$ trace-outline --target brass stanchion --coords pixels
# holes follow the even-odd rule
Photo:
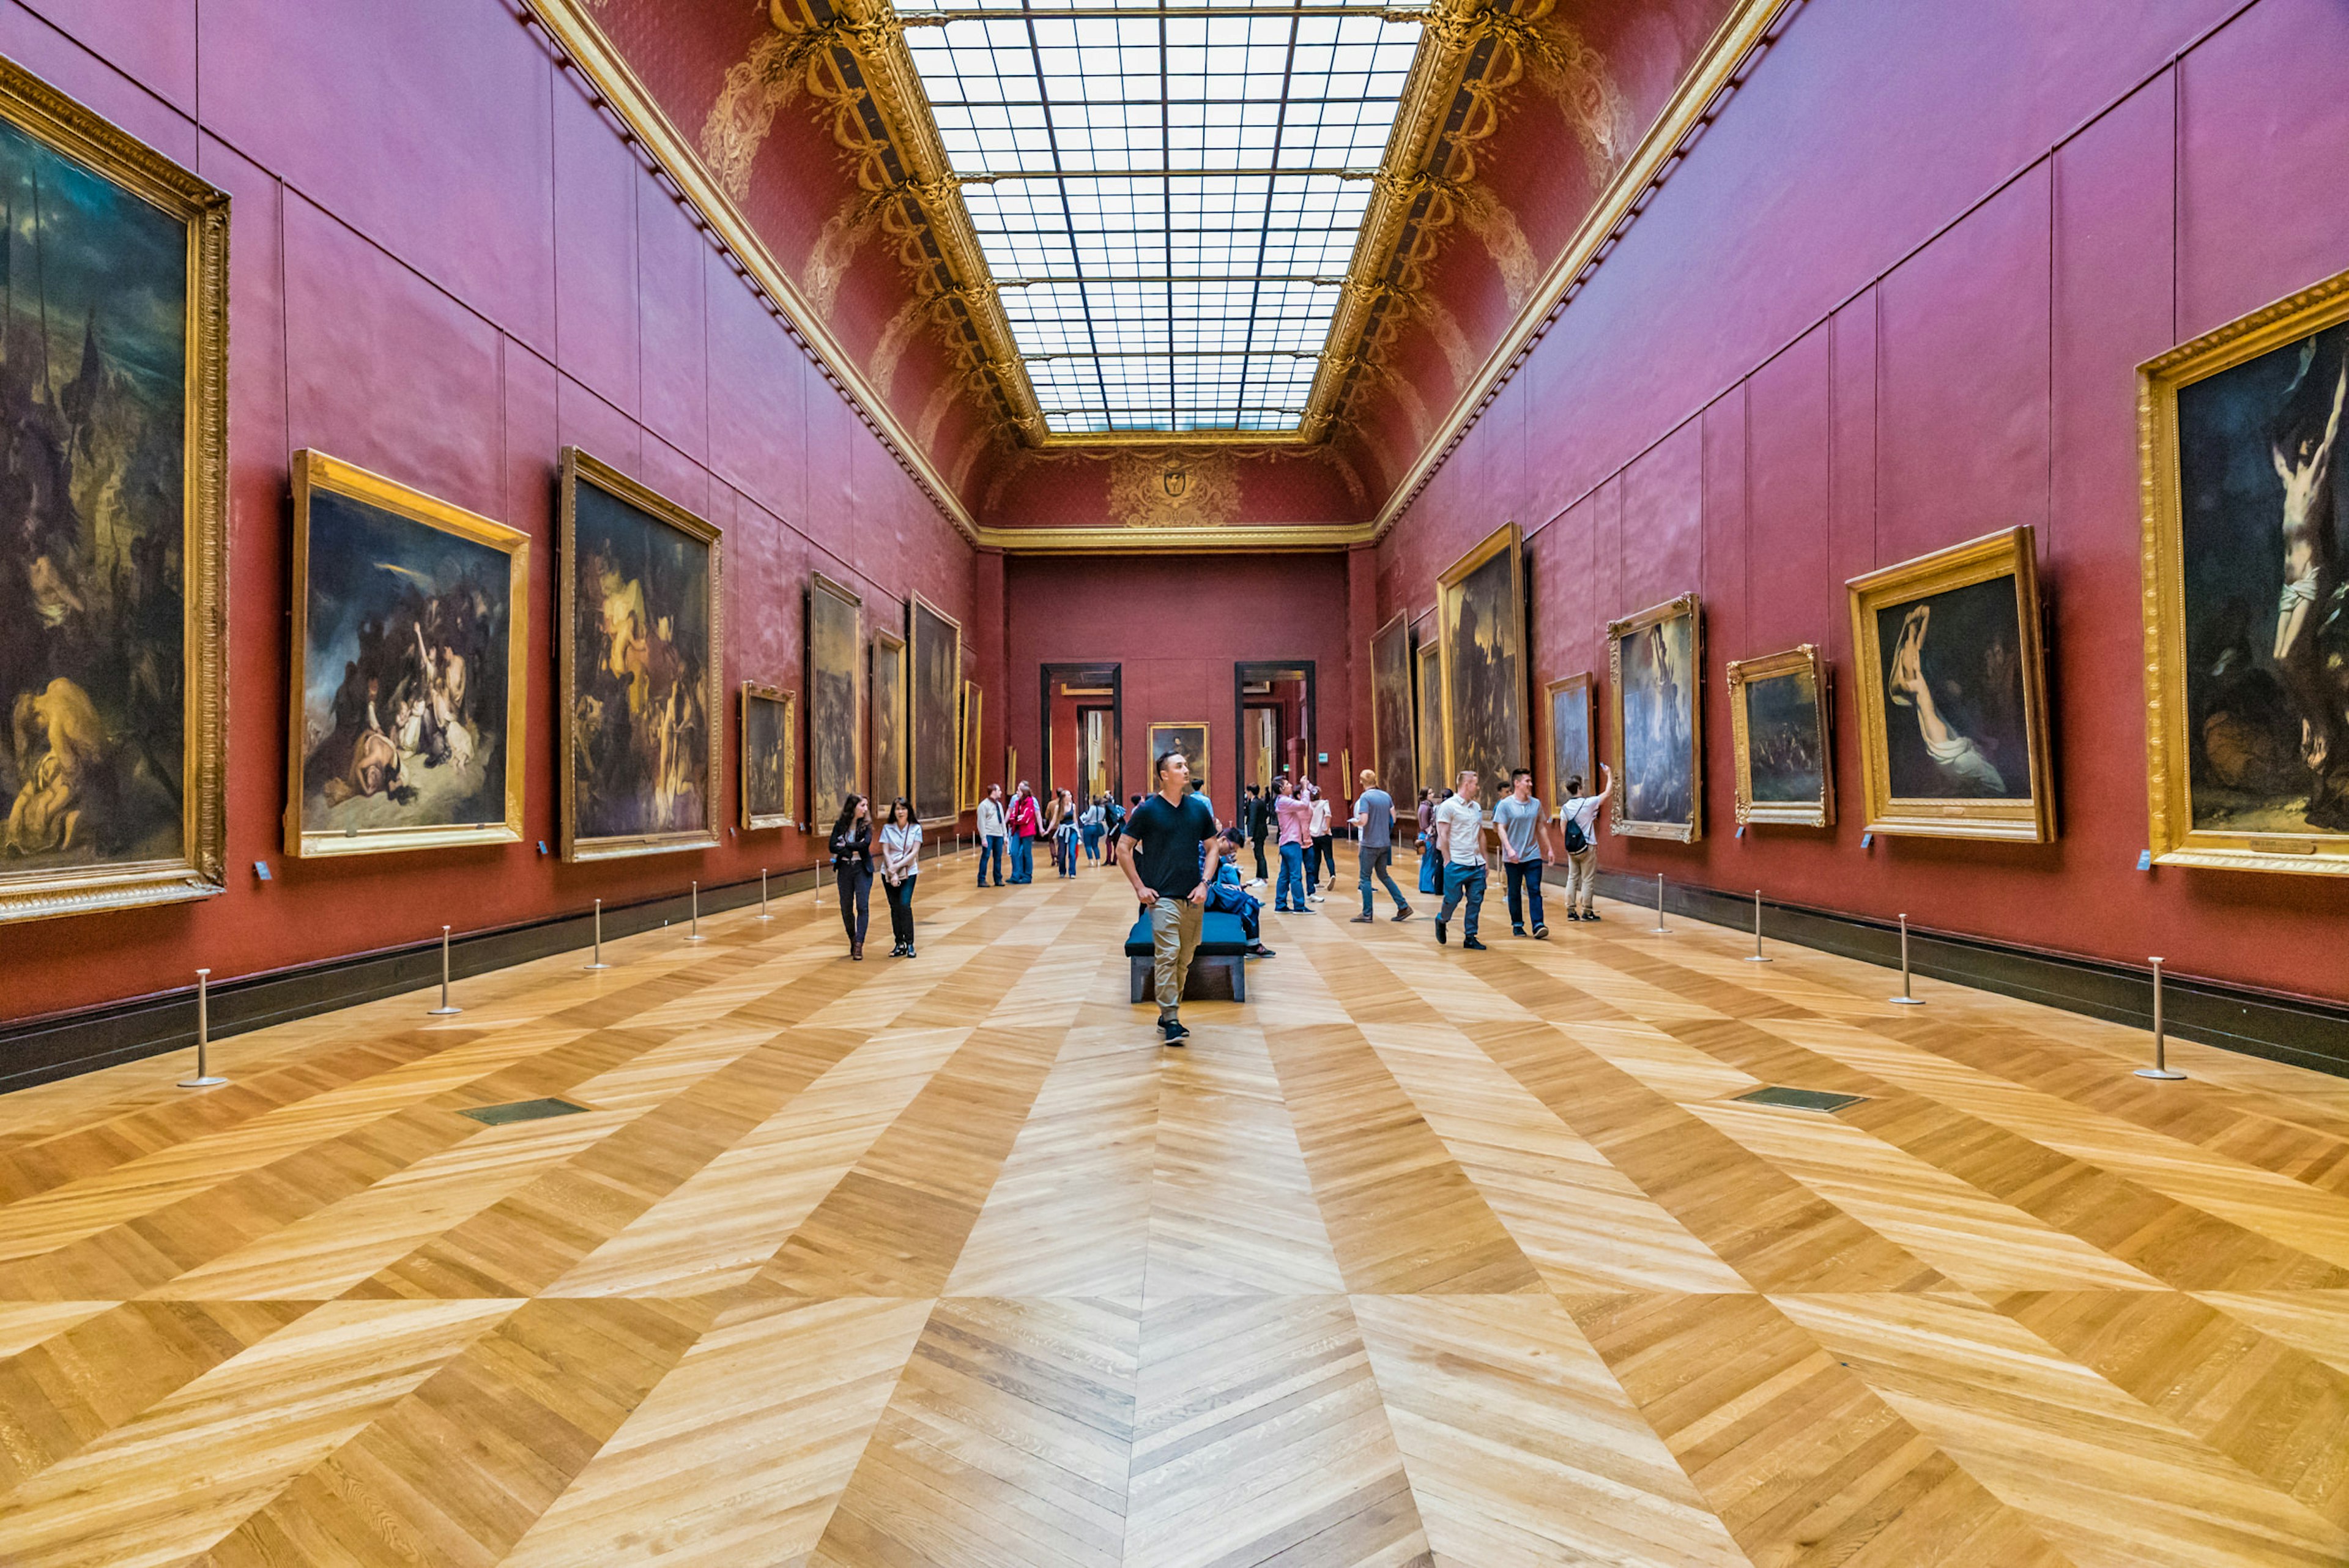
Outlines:
[[[428,1016],[453,1015],[461,1012],[462,1009],[452,1004],[450,999],[450,935],[451,928],[444,924],[442,928],[440,1003],[439,1007],[428,1011]]]
[[[690,883],[690,919],[689,930],[684,940],[689,943],[699,943],[709,940],[698,931],[698,881]]]
[[[1904,1005],[1924,1005],[1923,1001],[1911,995],[1911,979],[1909,961],[1909,943],[1906,914],[1899,915],[1900,941],[1900,966],[1902,992],[1899,996],[1889,999],[1893,1003]]]
[[[593,952],[591,962],[582,968],[586,971],[602,971],[610,968],[601,958],[601,898],[594,899],[594,922]]]
[[[759,920],[762,922],[771,921],[772,918],[769,910],[768,878],[768,868],[762,867],[761,882],[761,895]]]
[[[197,1005],[196,1070],[194,1077],[180,1081],[178,1087],[199,1088],[222,1085],[228,1081],[225,1077],[210,1074],[208,1064],[208,984],[209,968],[200,968],[195,971],[197,976],[196,1000]]]
[[[1763,952],[1762,911],[1762,891],[1757,888],[1754,892],[1754,929],[1755,951],[1744,961],[1770,962],[1774,961]]]
[[[2187,1075],[2180,1071],[2169,1069],[2166,1062],[2166,1038],[2163,1012],[2163,958],[2154,957],[2148,960],[2152,967],[2153,987],[2153,1014],[2152,1028],[2154,1049],[2153,1067],[2136,1070],[2136,1075],[2149,1079],[2173,1081],[2184,1079]]]
[[[1664,875],[1661,872],[1657,874],[1656,904],[1656,925],[1650,934],[1656,936],[1668,936],[1672,934],[1665,924],[1664,909]]]

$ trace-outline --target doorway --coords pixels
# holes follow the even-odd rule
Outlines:
[[[1114,663],[1046,664],[1041,667],[1042,776],[1035,783],[1041,793],[1065,787],[1084,798],[1102,793],[1123,797],[1121,666]]]
[[[1237,662],[1235,666],[1236,717],[1241,739],[1238,784],[1268,786],[1272,778],[1284,774],[1297,781],[1316,778],[1315,670],[1312,660]]]

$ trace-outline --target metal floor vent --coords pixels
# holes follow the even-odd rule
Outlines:
[[[584,1113],[589,1108],[557,1098],[536,1099],[465,1109],[460,1114],[489,1126],[500,1126]]]
[[[1831,1114],[1847,1106],[1864,1102],[1868,1096],[1825,1092],[1776,1085],[1769,1085],[1733,1097],[1739,1102],[1802,1109]]]

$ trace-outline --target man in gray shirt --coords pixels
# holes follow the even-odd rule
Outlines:
[[[1543,804],[1534,795],[1531,771],[1521,767],[1513,771],[1510,792],[1495,805],[1495,823],[1502,841],[1508,910],[1514,936],[1526,936],[1524,904],[1529,898],[1534,938],[1545,939],[1549,935],[1543,917],[1542,877],[1545,864],[1553,855]]]
[[[1393,806],[1391,796],[1379,786],[1375,772],[1366,769],[1360,773],[1361,792],[1355,801],[1351,825],[1358,829],[1358,848],[1362,910],[1350,923],[1370,923],[1374,919],[1372,879],[1374,873],[1396,904],[1395,921],[1406,920],[1413,912],[1389,871],[1392,852]]]

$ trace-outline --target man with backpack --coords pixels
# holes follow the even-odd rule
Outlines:
[[[1599,765],[1603,787],[1596,795],[1583,795],[1583,780],[1578,774],[1569,778],[1567,787],[1568,797],[1560,808],[1562,841],[1568,867],[1566,919],[1599,921],[1593,904],[1595,874],[1595,836],[1597,815],[1612,793],[1611,773],[1603,762]]]

